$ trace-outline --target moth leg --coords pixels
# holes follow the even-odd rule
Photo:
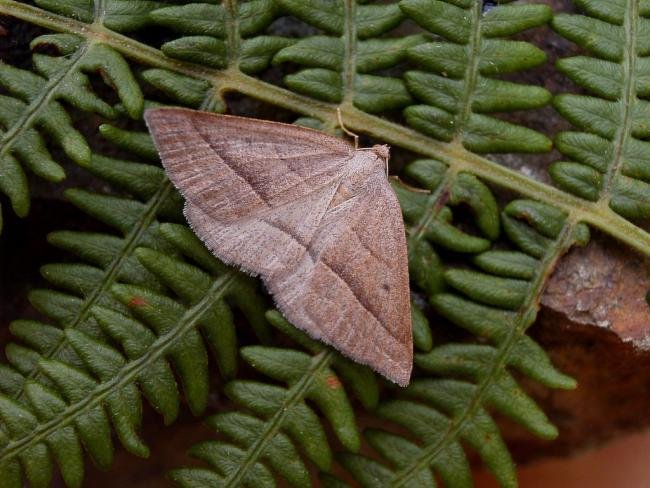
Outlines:
[[[359,136],[355,133],[352,132],[346,128],[343,122],[340,107],[337,107],[337,117],[339,124],[339,126],[348,136],[353,137],[354,141],[354,148],[356,151],[359,147]]]

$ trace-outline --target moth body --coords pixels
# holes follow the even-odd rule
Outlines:
[[[330,208],[334,207],[349,199],[366,191],[372,191],[372,187],[382,183],[380,180],[384,178],[385,159],[373,150],[357,150],[353,154],[349,161],[346,173],[340,177],[338,188],[331,201]]]

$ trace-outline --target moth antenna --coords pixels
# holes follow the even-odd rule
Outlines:
[[[349,136],[353,137],[355,150],[357,150],[359,145],[358,143],[359,141],[359,136],[346,128],[343,122],[340,107],[337,107],[337,117],[339,124],[340,127],[343,131],[345,133]]]

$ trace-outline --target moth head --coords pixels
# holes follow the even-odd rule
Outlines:
[[[375,145],[372,147],[372,151],[380,158],[385,161],[389,160],[390,153],[390,149],[388,145]]]
[[[389,175],[389,168],[388,163],[390,155],[390,150],[388,145],[375,145],[370,149],[374,152],[385,167],[386,177],[390,176]]]

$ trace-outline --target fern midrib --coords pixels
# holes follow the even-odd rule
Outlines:
[[[131,383],[151,365],[162,357],[190,330],[195,327],[205,312],[209,310],[213,304],[222,299],[235,287],[238,276],[237,271],[230,271],[215,280],[202,299],[186,311],[179,321],[177,327],[165,334],[158,337],[145,354],[136,359],[125,364],[113,379],[100,385],[89,395],[81,401],[70,405],[53,419],[40,424],[27,435],[17,440],[13,439],[0,452],[0,464],[20,454],[37,444],[44,441],[52,434],[73,422],[80,415],[102,403],[105,398],[126,385]]]
[[[124,240],[124,244],[122,248],[105,269],[102,279],[98,286],[86,297],[73,320],[66,328],[74,329],[87,319],[92,308],[104,293],[108,293],[110,288],[114,283],[122,267],[138,245],[152,223],[156,218],[159,208],[163,205],[173,188],[169,180],[165,180],[158,190],[147,203],[139,219]],[[45,358],[55,357],[67,344],[67,336],[63,336],[49,350],[40,355]],[[20,389],[14,394],[13,398],[23,398],[25,384],[29,379],[41,378],[42,374],[36,366],[25,379]]]
[[[30,102],[26,110],[20,115],[12,126],[5,133],[0,144],[0,160],[12,149],[14,143],[21,135],[32,127],[36,119],[43,110],[47,109],[50,102],[57,96],[57,89],[65,80],[69,74],[75,71],[92,44],[93,40],[87,40],[75,53],[67,64],[51,78],[50,77],[37,97]]]
[[[495,359],[487,370],[485,375],[478,385],[473,396],[462,413],[451,421],[447,431],[438,442],[430,446],[407,467],[400,470],[391,481],[390,487],[395,488],[403,487],[423,469],[429,469],[433,460],[453,442],[457,441],[462,431],[465,421],[472,418],[483,404],[489,388],[497,381],[501,371],[507,367],[507,363],[519,337],[525,333],[528,314],[534,309],[538,307],[548,279],[553,270],[558,259],[567,252],[575,240],[574,233],[577,223],[567,219],[554,244],[546,253],[540,262],[539,271],[530,285],[529,293],[519,310],[505,339],[499,346]]]
[[[98,25],[102,25],[104,19],[106,14],[106,9],[105,0],[94,0],[94,22]]]
[[[609,206],[612,196],[613,186],[622,168],[624,153],[628,140],[631,136],[633,108],[636,101],[636,72],[637,50],[637,34],[639,17],[638,10],[638,0],[628,0],[624,25],[626,40],[624,51],[624,60],[621,66],[623,76],[622,93],[619,103],[623,108],[619,125],[615,138],[612,158],[603,182],[600,201],[604,205]]]
[[[267,446],[275,437],[283,425],[285,420],[292,412],[291,408],[303,401],[318,375],[322,370],[328,367],[334,354],[331,349],[326,349],[313,356],[309,367],[298,381],[291,386],[283,402],[276,412],[266,423],[263,430],[257,440],[248,448],[243,462],[239,464],[237,469],[224,482],[224,488],[234,488],[242,486],[245,476],[263,454]]]
[[[470,15],[471,29],[467,47],[468,57],[469,58],[464,77],[463,91],[461,95],[459,110],[456,119],[455,135],[453,139],[455,143],[461,146],[465,127],[472,113],[472,103],[478,77],[479,57],[480,53],[481,31],[482,1],[474,1]]]
[[[342,106],[348,105],[352,107],[355,90],[356,68],[357,42],[356,15],[356,0],[344,0],[344,30],[342,35],[342,39],[344,46],[344,57],[342,79],[343,96],[341,103]]]
[[[349,128],[422,155],[434,158],[475,175],[499,187],[514,191],[521,195],[547,203],[563,210],[575,221],[584,222],[625,243],[645,255],[650,257],[650,234],[632,224],[605,206],[579,198],[470,152],[456,144],[446,143],[427,137],[416,131],[361,111],[354,106],[346,105],[340,108],[346,124]],[[52,30],[72,33],[107,44],[131,60],[147,65],[170,70],[210,82],[221,91],[230,90],[309,116],[321,119],[332,126],[336,126],[337,114],[337,105],[318,101],[246,75],[239,71],[210,69],[191,63],[168,58],[158,50],[100,26],[87,24],[12,0],[0,0],[0,12],[4,13]]]
[[[238,5],[237,0],[224,0],[224,4],[226,15],[227,48],[228,64],[228,70],[237,71],[239,70],[240,47],[241,40],[239,32],[239,20],[237,15]]]

